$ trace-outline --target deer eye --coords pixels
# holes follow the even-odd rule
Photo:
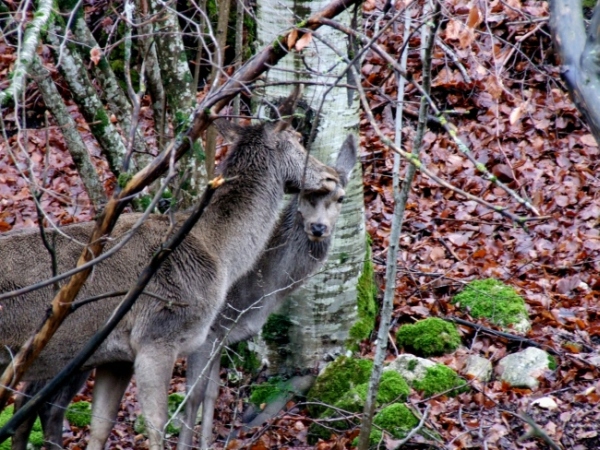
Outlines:
[[[342,196],[338,198],[337,203],[342,203],[344,201],[345,197],[346,196]]]

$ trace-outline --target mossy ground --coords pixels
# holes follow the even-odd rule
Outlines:
[[[312,424],[309,431],[310,437],[309,442],[315,443],[318,438],[324,439],[328,439],[332,429],[337,430],[345,430],[358,423],[356,418],[347,419],[341,418],[340,415],[340,411],[345,411],[351,413],[357,413],[362,412],[366,400],[368,389],[368,380],[360,384],[353,386],[333,403],[334,407],[326,410],[318,416],[322,419],[330,419],[336,417],[340,417],[338,421],[328,422],[326,427],[316,423]],[[405,401],[409,395],[410,389],[407,383],[397,372],[391,371],[386,371],[382,375],[376,401],[378,406],[388,404],[392,402]],[[346,359],[343,364],[350,365]],[[367,377],[370,376],[370,368]],[[322,389],[326,389],[326,384]]]
[[[447,395],[453,396],[467,389],[466,381],[450,368],[442,364],[438,364],[427,369],[425,377],[422,380],[413,382],[413,387],[419,391],[421,391],[426,398],[440,393],[449,391]]]
[[[371,257],[371,244],[370,239],[367,239],[366,246],[365,259],[362,272],[357,285],[357,308],[358,320],[349,331],[348,346],[351,350],[356,350],[361,341],[368,338],[373,330],[377,313],[377,305],[376,300],[377,292],[377,288],[374,281],[374,266]]]
[[[460,336],[454,324],[438,318],[429,318],[412,324],[408,324],[401,327],[398,332],[396,338],[398,345],[408,348],[416,353],[420,356],[430,356],[450,353],[456,350],[459,346],[461,342]]]
[[[273,377],[266,382],[261,384],[255,385],[252,388],[250,398],[249,397],[250,402],[259,407],[263,404],[268,403],[273,400],[281,394],[289,392],[290,390],[288,382],[279,377]]]
[[[257,373],[261,366],[261,362],[259,357],[256,352],[250,350],[249,346],[247,341],[243,341],[233,345],[228,349],[224,350],[221,359],[221,367],[228,368],[239,368],[246,372],[253,373],[253,374]]]
[[[325,371],[319,376],[307,396],[307,401],[321,403],[324,405],[309,405],[309,411],[313,417],[317,417],[327,409],[327,405],[333,405],[338,401],[348,392],[353,388],[368,381],[373,365],[372,361],[364,359],[358,359],[346,357],[340,357],[326,367]]]
[[[76,426],[80,428],[91,424],[91,413],[92,411],[90,403],[85,401],[81,401],[70,404],[67,409],[65,415],[70,424]]]
[[[459,304],[462,308],[468,308],[472,317],[477,318],[486,318],[495,324],[504,327],[516,324],[520,322],[528,317],[526,306],[524,301],[511,286],[506,285],[495,279],[487,279],[483,280],[475,280],[466,285],[465,289],[454,297],[451,302]]]
[[[44,440],[43,433],[40,421],[38,417],[35,422],[29,437],[29,443],[33,448],[37,449],[42,447]],[[0,413],[0,428],[4,426],[10,419],[13,415],[13,407],[11,404]],[[0,450],[11,450],[11,440],[9,439],[0,444]]]

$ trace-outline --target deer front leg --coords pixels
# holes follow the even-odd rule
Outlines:
[[[163,434],[165,425],[167,421],[168,389],[177,353],[174,349],[166,346],[154,346],[150,348],[142,348],[135,358],[135,374],[138,391],[138,399],[141,405],[150,444],[150,450],[163,450]]]
[[[95,380],[93,393],[91,433],[88,445],[88,450],[102,450],[104,447],[112,429],[120,406],[121,399],[128,385],[132,375],[132,365],[128,363],[115,363],[96,368]]]

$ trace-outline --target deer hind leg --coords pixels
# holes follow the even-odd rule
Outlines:
[[[132,375],[132,365],[129,363],[116,363],[101,366],[96,369],[95,381],[93,395],[92,412],[91,433],[88,445],[88,450],[101,450],[103,449],[113,427],[120,405],[121,399],[128,385]]]
[[[202,450],[209,449],[212,442],[212,436],[215,403],[218,396],[219,390],[220,355],[218,355],[212,360],[209,372],[206,376],[208,377],[208,382],[205,389],[203,405],[201,433],[200,440],[200,447]]]
[[[138,391],[138,397],[144,417],[146,429],[150,443],[150,450],[163,450],[163,431],[167,421],[168,389],[177,353],[173,348],[154,346],[150,348],[144,347],[137,353],[135,361],[135,374]]]
[[[198,410],[203,400],[208,380],[210,368],[206,367],[210,360],[210,355],[201,350],[190,355],[187,360],[186,383],[187,387],[185,409],[182,426],[179,434],[177,450],[189,450],[193,445],[194,425],[195,427]]]
[[[26,450],[28,439],[37,416],[36,414],[31,414],[17,429],[12,439],[11,450]],[[27,382],[26,384],[17,397],[14,404],[14,411],[15,413],[24,405],[28,398],[34,395],[45,385],[47,381],[37,381]]]

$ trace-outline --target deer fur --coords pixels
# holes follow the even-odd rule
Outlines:
[[[259,333],[270,314],[276,310],[287,296],[302,285],[321,265],[325,260],[331,244],[333,228],[341,210],[345,187],[356,161],[357,150],[354,135],[349,135],[342,146],[336,164],[341,184],[335,190],[325,194],[312,193],[294,196],[287,205],[264,252],[254,269],[237,282],[228,293],[225,305],[211,326],[207,339],[201,349],[188,357],[186,378],[188,393],[183,420],[178,440],[178,450],[192,449],[193,431],[199,407],[202,402],[202,429],[200,439],[200,449],[207,449],[211,443],[214,407],[219,391],[220,352],[215,350],[220,345],[231,345],[248,339]]]
[[[250,126],[239,131],[237,140],[222,166],[222,174],[228,181],[216,191],[210,204],[189,235],[162,266],[146,289],[163,300],[143,294],[132,309],[89,360],[83,369],[97,368],[94,392],[92,434],[87,449],[99,450],[106,444],[93,433],[99,421],[111,426],[116,413],[115,399],[120,400],[133,370],[136,376],[138,395],[147,426],[151,450],[162,449],[162,431],[167,419],[167,392],[173,366],[177,357],[194,352],[203,344],[211,323],[223,304],[228,289],[254,265],[266,244],[277,221],[279,206],[285,189],[324,192],[332,191],[339,181],[337,173],[315,159],[307,156],[297,133],[279,123]],[[93,274],[79,294],[78,299],[115,291],[127,290],[135,283],[139,273],[162,243],[171,225],[167,217],[155,215],[149,217],[120,252],[96,265]],[[53,377],[108,318],[120,299],[114,298],[88,303],[70,315],[25,375],[25,380],[41,380]],[[41,241],[38,231],[29,229],[10,232],[0,237],[0,293],[34,284],[50,276],[50,258]],[[52,286],[0,301],[0,369],[10,363],[11,357],[36,329],[44,318],[53,293]],[[94,225],[86,222],[65,227],[61,230],[72,239],[48,229],[50,240],[55,242],[59,273],[72,268],[81,250],[80,242],[87,242]],[[114,239],[125,234],[139,218],[139,214],[122,215],[113,232]],[[178,214],[175,221],[181,223],[186,215]],[[171,301],[180,306],[170,306]]]
[[[230,289],[224,306],[211,327],[209,337],[199,350],[188,357],[187,370],[188,398],[185,405],[185,413],[178,441],[178,449],[192,449],[193,431],[199,406],[203,404],[202,429],[199,448],[208,448],[212,433],[213,413],[219,387],[217,382],[220,368],[219,344],[213,350],[213,343],[231,345],[250,338],[259,332],[270,313],[277,309],[285,297],[300,286],[324,262],[330,246],[335,223],[341,211],[341,204],[345,194],[344,190],[356,161],[357,150],[354,136],[349,135],[339,153],[335,167],[341,183],[330,193],[308,193],[295,195],[284,208],[270,240],[254,269],[243,277]],[[44,431],[46,446],[50,449],[62,448],[62,427],[66,407],[90,374],[86,372],[73,378],[39,413]],[[18,429],[13,439],[12,450],[25,450],[29,434],[35,418],[33,416],[30,421]],[[24,392],[27,396],[34,395],[45,383],[29,383]]]

